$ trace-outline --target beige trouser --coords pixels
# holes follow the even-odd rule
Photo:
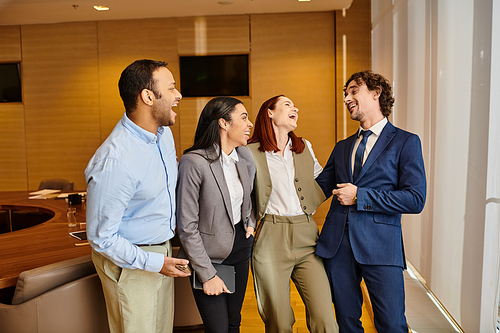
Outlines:
[[[319,232],[318,228],[311,216],[304,215],[289,217],[266,215],[262,220],[257,230],[252,259],[252,270],[259,313],[265,324],[266,332],[271,333],[284,333],[293,332],[294,316],[290,301],[290,278],[294,282],[306,308],[306,320],[309,331],[314,333],[325,332],[338,332],[338,327],[334,317],[332,301],[329,283],[321,258],[314,254],[315,247]]]
[[[93,249],[92,254],[93,262],[101,281],[105,298],[109,325],[111,333],[139,333],[171,333],[173,329],[173,313],[174,291],[173,278],[167,277],[159,273],[155,273],[137,269],[127,269],[119,267]],[[164,245],[158,246],[140,246],[143,251],[162,253],[166,256],[172,254],[170,241]]]

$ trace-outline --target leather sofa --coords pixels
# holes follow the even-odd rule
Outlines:
[[[90,255],[56,263],[31,270],[22,272],[19,277],[11,304],[0,304],[0,333],[68,333],[109,333],[105,302],[100,281],[97,275]],[[175,278],[174,330],[184,330],[202,327],[202,321],[196,306],[191,290],[189,278]],[[179,248],[174,247],[173,251],[175,256]]]
[[[83,257],[67,260],[20,273],[19,277],[11,304],[0,304],[0,332],[7,333],[64,333],[68,332],[79,333],[86,333],[90,332],[101,333],[109,333],[105,304],[100,282],[89,255]]]

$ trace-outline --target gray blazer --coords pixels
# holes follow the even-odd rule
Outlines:
[[[177,188],[177,230],[182,247],[179,252],[179,257],[188,258],[192,267],[196,272],[202,283],[217,275],[212,263],[221,263],[231,252],[235,236],[235,232],[230,195],[219,158],[211,163],[206,158],[215,159],[219,153],[213,149],[208,150],[195,150],[183,155],[180,161]],[[255,166],[252,154],[247,147],[237,147],[238,160],[236,166],[244,191],[241,214],[245,229],[250,226],[255,228],[256,222],[252,209],[251,195],[255,174]]]

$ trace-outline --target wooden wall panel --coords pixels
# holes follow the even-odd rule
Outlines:
[[[359,122],[351,120],[348,112],[343,103],[343,87],[346,81],[353,73],[364,70],[371,69],[371,60],[370,56],[371,48],[371,0],[357,0],[352,3],[350,8],[345,11],[345,17],[341,11],[336,11],[336,36],[337,70],[336,81],[337,87],[336,91],[337,105],[337,142],[353,134],[359,127]],[[346,77],[344,78],[343,72],[346,72]],[[346,42],[344,46],[344,38]]]
[[[217,54],[248,53],[250,49],[249,38],[249,15],[232,15],[230,16],[218,16],[198,17],[178,18],[178,49],[179,55],[194,55]]]
[[[5,191],[16,191],[28,189],[27,178],[26,151],[24,123],[24,106],[20,103],[4,103],[0,105],[0,154],[1,158],[0,169],[0,190]]]
[[[249,33],[249,16],[245,15],[234,15],[232,16],[220,16],[198,17],[178,18],[178,26],[177,30],[178,34],[178,55],[232,54],[249,53],[250,48]],[[180,102],[179,122],[180,126],[180,134],[179,139],[181,152],[186,149],[192,146],[198,119],[201,112],[204,106],[211,98],[186,98]],[[239,98],[246,106],[251,105],[251,100],[247,97]],[[180,152],[177,156],[181,156]]]
[[[23,72],[24,84],[24,103],[25,107],[28,179],[29,189],[37,189],[41,180],[48,178],[64,178],[74,182],[77,189],[86,190],[84,170],[100,139],[98,85],[96,22],[46,25],[30,25],[22,27]]]
[[[21,61],[21,49],[20,26],[0,26],[0,62],[9,61]]]
[[[290,98],[299,109],[299,120],[296,134],[304,137],[312,143],[314,151],[320,163],[324,166],[335,142],[335,103],[334,94],[335,70],[334,65],[335,35],[334,16],[333,12],[315,13],[275,14],[252,15],[251,20],[252,61],[251,79],[253,112],[251,119],[254,120],[262,103],[269,98],[276,95],[283,94]],[[327,204],[323,204],[316,214],[318,223],[322,223],[327,211]]]
[[[0,103],[0,154],[1,158],[0,169],[0,190],[6,191],[23,190],[28,190],[27,179],[26,150],[24,119],[24,105],[21,103]],[[21,61],[21,30],[20,26],[0,26],[0,62]]]
[[[0,133],[0,141],[5,146],[15,146],[15,155],[8,148],[5,152],[15,167],[10,167],[7,177],[16,178],[16,189],[36,189],[41,179],[59,177],[75,181],[78,189],[84,190],[86,186],[83,173],[88,161],[96,149],[109,134],[124,111],[117,85],[122,70],[136,59],[149,58],[167,61],[176,80],[180,82],[178,55],[250,53],[250,97],[241,98],[253,122],[262,101],[277,94],[284,94],[291,98],[300,109],[297,133],[311,141],[320,163],[324,165],[335,141],[335,92],[339,94],[340,88],[335,89],[335,54],[335,14],[331,12],[316,13],[275,14],[220,16],[200,18],[180,18],[109,21],[44,25],[30,25],[19,27],[0,27],[0,60],[22,60],[24,104],[13,105],[15,117],[0,120],[0,126],[19,129],[17,141],[9,141],[13,135]],[[176,124],[172,127],[179,155],[192,144],[198,116],[208,99],[184,98],[175,110],[178,114]],[[351,51],[364,53],[351,58],[369,59],[369,40],[367,55],[363,47]],[[12,108],[0,105],[0,113],[6,112],[10,115]],[[11,190],[13,186],[0,182],[0,190]],[[0,174],[5,175],[6,169],[0,168]],[[345,31],[353,28],[344,25]]]
[[[194,142],[194,138],[197,125],[198,119],[204,106],[212,98],[186,98],[180,102],[181,107],[182,111],[178,116],[180,125],[180,136],[179,141],[180,145],[180,149],[178,152],[178,157],[182,156],[182,152],[186,149],[192,146]]]
[[[160,60],[168,62],[168,66],[177,82],[179,77],[179,69],[177,51],[177,18],[167,19],[129,20],[111,21],[102,21],[98,23],[99,75],[99,83],[101,118],[101,141],[105,140],[124,113],[124,106],[119,95],[118,82],[122,71],[131,63],[139,59],[147,59]],[[179,126],[177,117],[175,125],[171,127],[179,151]],[[182,106],[182,101],[176,110],[177,114]]]

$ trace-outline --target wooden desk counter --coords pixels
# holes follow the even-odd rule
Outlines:
[[[0,192],[0,207],[5,208],[22,206],[30,209],[46,211],[52,211],[55,215],[49,220],[36,226],[8,233],[0,234],[0,289],[16,285],[19,274],[23,271],[43,266],[49,264],[90,254],[91,250],[90,245],[75,246],[75,243],[85,243],[70,236],[68,232],[82,230],[78,224],[85,221],[85,211],[82,205],[77,205],[77,227],[71,228],[67,226],[66,214],[67,202],[62,199],[28,199],[29,192]]]

